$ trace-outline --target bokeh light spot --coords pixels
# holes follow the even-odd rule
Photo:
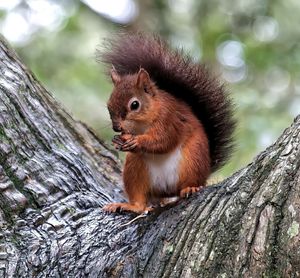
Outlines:
[[[259,16],[255,21],[253,27],[253,31],[255,36],[257,40],[264,42],[269,42],[275,39],[278,35],[279,31],[279,27],[277,22],[274,18],[266,16]]]
[[[138,11],[138,9],[134,1],[130,0],[112,0],[108,1],[90,0],[83,0],[81,1],[98,13],[99,13],[114,21],[114,22],[121,23],[128,23],[132,21],[137,15]]]

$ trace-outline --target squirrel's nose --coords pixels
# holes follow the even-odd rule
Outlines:
[[[113,124],[113,130],[116,132],[121,132],[122,130],[120,125],[118,124]]]

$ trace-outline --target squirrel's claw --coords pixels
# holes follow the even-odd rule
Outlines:
[[[192,187],[187,187],[182,189],[179,194],[181,198],[187,198],[192,194],[198,192],[204,188],[204,186],[190,186]]]
[[[133,137],[129,139],[121,146],[121,150],[124,151],[131,151],[135,150],[138,146],[138,142],[136,138],[134,137]]]
[[[137,139],[133,136],[131,134],[129,138],[129,135],[125,136],[126,135],[115,135],[112,140],[112,142],[114,146],[117,150],[124,151],[133,151],[138,145]]]
[[[115,148],[119,150],[121,149],[121,147],[124,143],[124,141],[123,141],[121,136],[119,135],[115,135],[112,140],[112,142]]]
[[[121,139],[123,138],[119,135],[115,135],[112,140],[113,143],[119,144],[123,144],[125,142]]]
[[[114,212],[120,213],[124,211],[129,211],[134,212],[139,214],[146,213],[147,213],[153,210],[153,208],[151,207],[145,207],[147,206],[143,204],[139,204],[121,203],[112,203],[105,205],[103,208],[104,211],[109,212],[116,213]]]

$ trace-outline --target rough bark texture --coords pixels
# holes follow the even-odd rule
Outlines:
[[[292,126],[286,130],[276,143],[258,156],[255,161],[226,180],[174,205],[156,211],[132,221],[137,216],[132,214],[110,214],[102,212],[101,208],[106,202],[122,200],[120,162],[86,126],[72,119],[22,64],[12,50],[2,41],[0,47],[0,277],[290,277],[300,277],[300,144],[300,117],[296,118]]]

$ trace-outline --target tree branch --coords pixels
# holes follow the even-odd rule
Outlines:
[[[300,236],[299,232],[300,214],[300,146],[300,116],[296,118],[292,126],[284,131],[276,143],[263,152],[249,165],[218,185],[208,187],[201,192],[172,206],[152,212],[147,216],[135,219],[136,215],[127,213],[119,214],[104,213],[100,208],[107,202],[123,200],[120,164],[117,158],[90,129],[70,116],[38,82],[2,38],[0,45],[0,226],[0,277],[140,277],[263,277],[298,277],[300,273]]]

